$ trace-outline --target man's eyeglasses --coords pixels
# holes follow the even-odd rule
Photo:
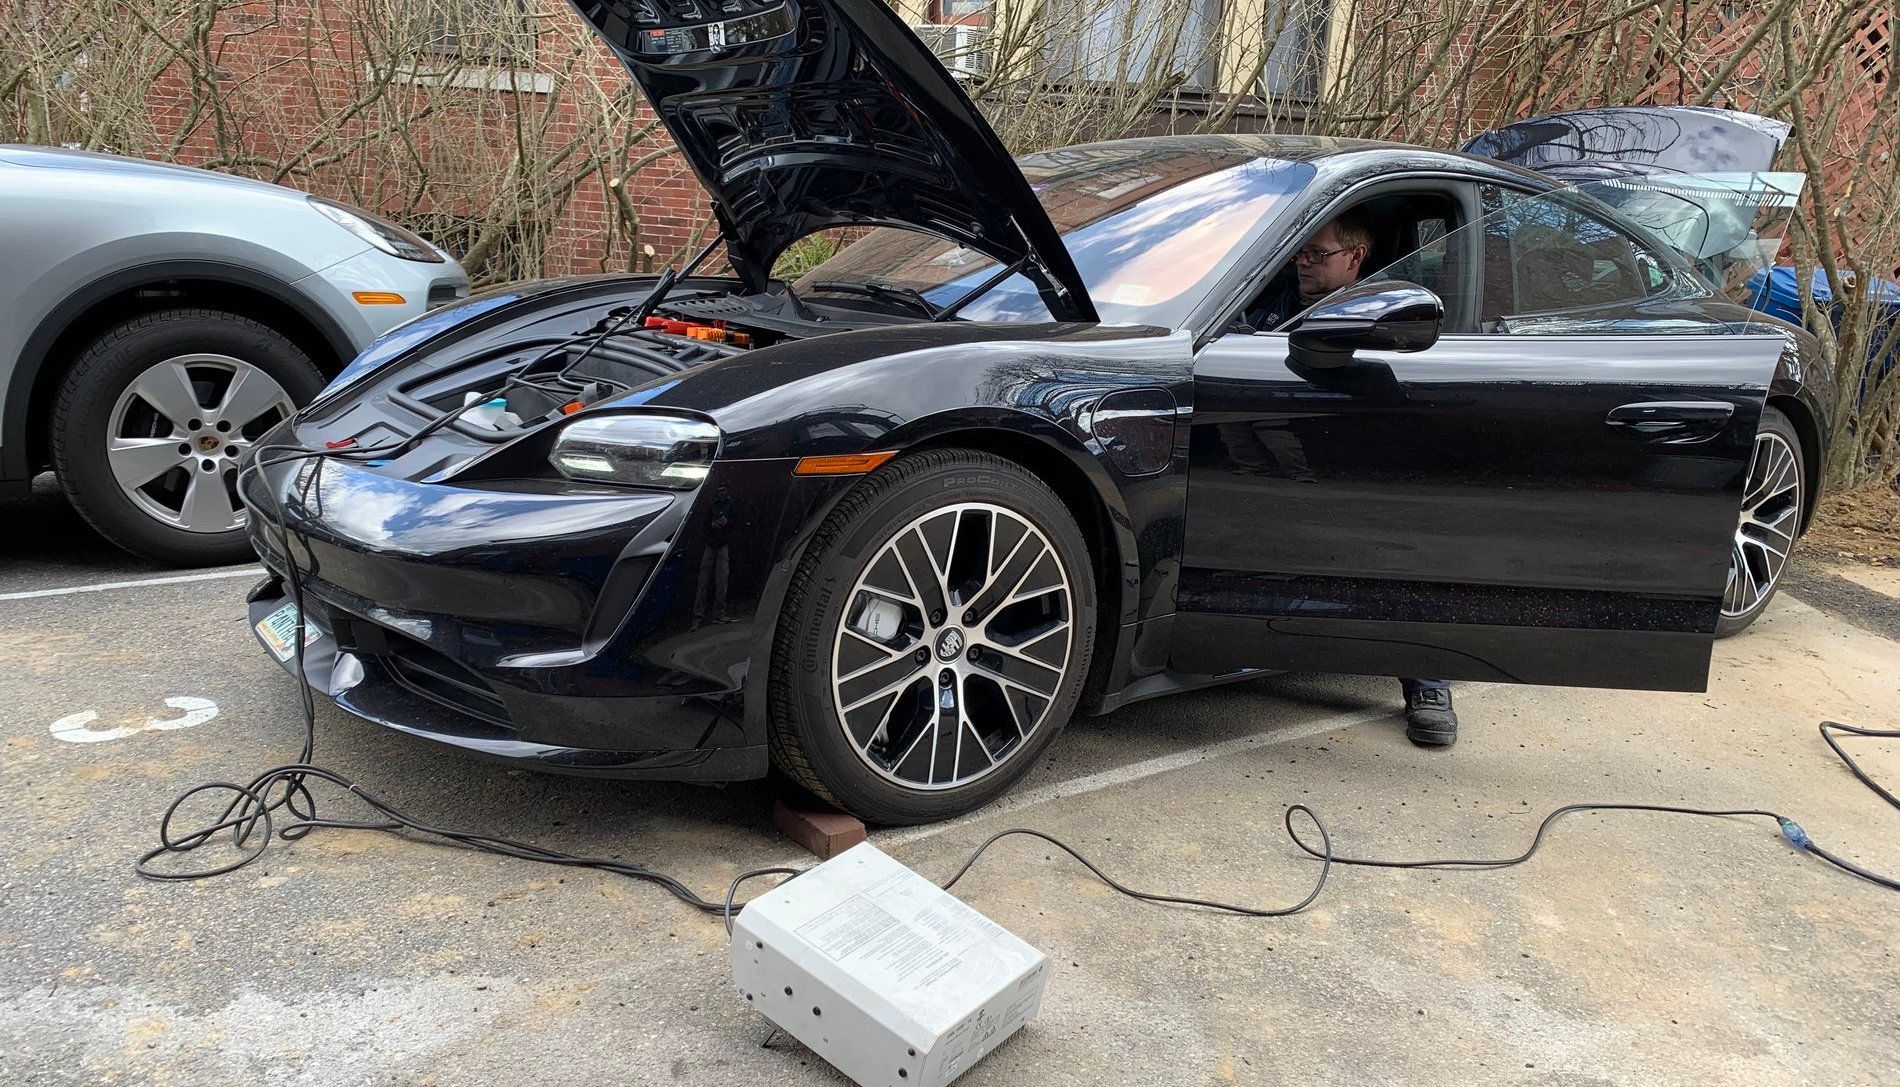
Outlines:
[[[1293,259],[1298,263],[1307,265],[1318,264],[1334,256],[1360,247],[1356,245],[1352,245],[1330,250],[1303,249],[1295,253]]]

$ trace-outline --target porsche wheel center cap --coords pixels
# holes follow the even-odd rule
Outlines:
[[[938,638],[936,646],[936,655],[940,661],[948,662],[956,659],[963,651],[965,644],[965,637],[961,629],[951,628],[943,631]]]

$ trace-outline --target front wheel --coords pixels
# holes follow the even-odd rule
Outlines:
[[[911,824],[945,819],[974,809],[997,797],[1027,772],[1074,712],[1091,657],[1095,619],[1094,579],[1085,541],[1061,499],[1043,481],[1018,464],[974,450],[936,450],[905,457],[866,477],[823,523],[791,583],[777,633],[770,692],[773,753],[779,768],[821,797],[878,824]]]
[[[248,318],[216,310],[176,309],[144,314],[107,331],[81,353],[54,396],[51,434],[53,461],[60,481],[75,509],[108,540],[133,553],[181,566],[243,562],[253,556],[244,531],[245,513],[235,490],[240,462],[255,441],[319,392],[324,377],[309,357],[282,333]]]
[[[1731,549],[1731,564],[1716,630],[1717,637],[1730,637],[1747,628],[1762,614],[1778,588],[1789,561],[1800,527],[1807,479],[1799,435],[1785,414],[1771,407],[1764,409],[1744,487],[1742,508]]]

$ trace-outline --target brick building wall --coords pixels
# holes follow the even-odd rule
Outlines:
[[[505,259],[470,235],[470,225],[516,196],[503,181],[523,157],[544,163],[591,129],[596,144],[614,134],[598,132],[600,103],[625,95],[617,132],[637,131],[654,120],[618,62],[563,0],[434,0],[495,11],[516,3],[539,17],[531,51],[487,65],[481,57],[444,57],[465,84],[458,101],[435,102],[427,119],[385,139],[402,153],[363,151],[333,157],[326,146],[305,159],[299,152],[330,142],[364,140],[421,89],[398,80],[373,107],[351,113],[352,100],[363,95],[376,54],[374,13],[405,7],[362,0],[252,0],[223,9],[204,45],[216,77],[209,83],[203,59],[176,60],[151,84],[146,96],[152,132],[146,146],[115,146],[110,149],[262,177],[382,212],[470,259],[478,281],[660,267],[699,242],[710,227],[709,209],[695,179],[677,154],[668,154],[664,129],[656,128],[632,152],[571,184],[534,223],[534,246],[507,239]],[[988,25],[994,13],[1028,11],[1035,0],[895,0],[907,21]],[[517,153],[510,128],[517,114],[537,119],[536,136]],[[461,144],[471,127],[493,134],[495,146],[472,151]],[[658,156],[626,176],[617,193],[612,185],[628,163]],[[1237,126],[1258,129],[1269,123],[1257,115]],[[415,0],[414,12],[427,12],[428,0]]]
[[[577,141],[593,151],[653,122],[624,70],[563,0],[453,0],[500,9],[515,1],[540,14],[530,55],[489,65],[463,56],[456,95],[432,87],[433,113],[402,136],[402,153],[299,157],[299,151],[344,136],[373,143],[391,103],[426,92],[406,82],[391,84],[381,106],[346,115],[351,100],[362,93],[374,48],[365,46],[364,13],[404,7],[358,0],[256,0],[224,9],[206,47],[214,82],[208,85],[205,58],[182,59],[168,66],[146,93],[152,136],[149,145],[108,148],[260,176],[379,210],[431,235],[459,254],[475,247],[478,278],[487,280],[661,267],[698,242],[710,224],[707,205],[695,180],[657,126],[637,144],[584,173],[572,170],[548,183],[557,193],[525,228],[534,238],[494,231],[485,248],[471,232],[520,193],[509,181],[520,162],[559,163]],[[1554,28],[1574,30],[1591,9],[1575,0],[1556,0],[1530,28],[1479,19],[1462,30],[1432,74],[1423,74],[1412,95],[1424,108],[1366,125],[1364,133],[1428,143],[1454,143],[1477,129],[1511,119],[1527,104],[1543,109],[1600,104],[1575,97],[1550,71],[1527,72],[1523,83],[1504,77],[1503,59]],[[1296,0],[1326,6],[1325,79],[1354,79],[1355,64],[1382,47],[1414,0]],[[1751,25],[1738,16],[1695,24],[1686,58],[1657,42],[1653,79],[1638,79],[1623,92],[1634,103],[1675,100],[1677,62],[1690,82],[1706,77]],[[908,20],[996,23],[1033,6],[1036,0],[1005,0],[990,6],[967,0],[895,0]],[[1890,46],[1885,20],[1869,25],[1851,46],[1869,68],[1868,103],[1885,84]],[[1274,110],[1236,115],[1231,128],[1300,128],[1301,115]],[[1171,110],[1153,121],[1156,129],[1200,122]],[[530,139],[517,143],[515,121],[532,121]],[[1618,51],[1626,64],[1644,53],[1623,41]],[[215,109],[207,103],[206,85],[217,86]],[[291,174],[275,173],[289,159],[299,164]],[[484,146],[466,146],[473,131]]]
[[[272,180],[388,214],[462,255],[477,241],[476,230],[500,202],[515,198],[520,161],[575,163],[654,121],[622,67],[564,2],[534,3],[546,11],[526,55],[488,62],[486,55],[457,57],[452,45],[386,83],[370,75],[373,63],[389,63],[366,19],[377,6],[307,0],[258,0],[221,11],[211,41],[217,91],[212,108],[202,61],[171,63],[150,85],[146,98],[155,145],[143,153]],[[661,266],[701,238],[710,214],[696,181],[657,126],[629,151],[583,174],[578,167],[549,166],[548,205],[532,218],[539,267],[504,264],[483,278],[577,274]],[[646,158],[653,160],[624,176],[624,201],[612,189],[626,166]],[[621,94],[619,123],[602,122],[602,109]],[[335,161],[328,145],[352,142],[358,150]],[[502,232],[503,248],[520,249],[518,232]],[[385,131],[394,118],[419,113],[398,131]],[[376,102],[356,109],[374,91]]]
[[[595,122],[598,102],[630,90],[630,77],[563,0],[436,0],[501,9],[514,2],[541,16],[533,55],[489,66],[464,57],[463,82],[492,81],[496,90],[468,87],[464,102],[444,105],[402,138],[418,146],[407,158],[369,153],[275,177],[275,168],[307,145],[342,136],[360,139],[392,111],[372,108],[339,122],[337,115],[367,83],[364,19],[379,6],[362,0],[256,0],[223,10],[207,49],[215,58],[218,109],[206,109],[204,73],[195,60],[174,62],[150,87],[147,97],[155,136],[149,147],[124,147],[125,151],[262,177],[383,212],[463,255],[474,241],[457,228],[512,195],[497,181],[509,172],[513,147],[497,146],[488,154],[442,155],[434,145],[460,138],[455,110],[466,110],[502,138],[515,112],[538,116],[549,103],[554,107],[527,152],[546,161]],[[575,183],[537,225],[539,245],[509,247],[532,254],[487,266],[478,247],[474,270],[479,280],[659,267],[698,242],[709,228],[709,209],[695,179],[676,154],[663,154],[627,176],[618,194],[610,185],[620,171],[605,168]],[[990,25],[994,13],[1028,11],[1035,0],[895,0],[900,15],[910,21]],[[635,90],[619,130],[636,130],[653,120]],[[619,166],[666,148],[664,129],[656,128]],[[564,52],[584,37],[585,55],[577,66]],[[399,101],[414,89],[391,85],[386,101]],[[1258,116],[1241,119],[1236,127],[1261,128],[1269,122]],[[417,175],[426,175],[426,191],[416,192]]]

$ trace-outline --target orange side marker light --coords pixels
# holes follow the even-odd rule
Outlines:
[[[885,451],[873,453],[806,457],[800,459],[794,470],[794,475],[837,475],[860,474],[870,472],[895,456],[897,451]]]
[[[365,291],[352,292],[354,300],[360,305],[401,305],[406,303],[406,299],[402,294],[393,292]]]

